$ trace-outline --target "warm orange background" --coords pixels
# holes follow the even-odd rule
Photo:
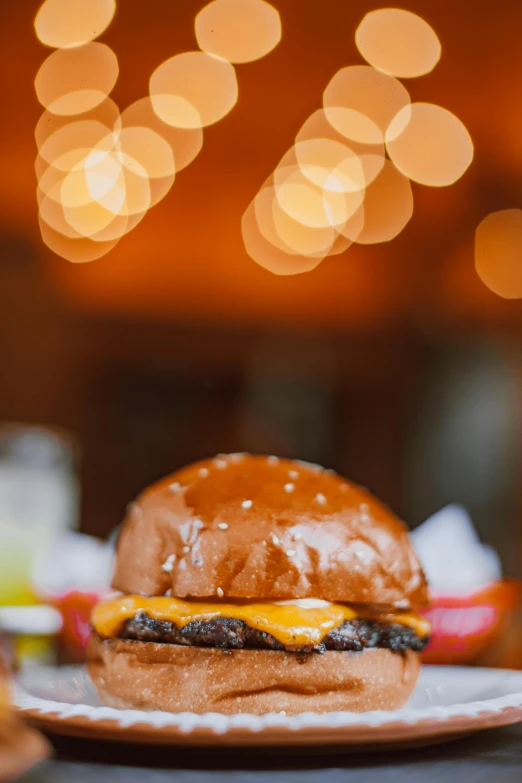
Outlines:
[[[1,219],[6,233],[21,232],[29,236],[53,280],[82,306],[174,319],[199,318],[212,322],[323,324],[342,329],[396,324],[429,311],[429,319],[519,318],[520,307],[489,292],[475,275],[473,264],[473,229],[490,210],[520,205],[522,195],[516,183],[522,168],[520,81],[522,76],[520,49],[522,6],[512,2],[404,2],[400,6],[419,13],[431,23],[442,41],[442,59],[432,74],[406,82],[413,99],[440,103],[461,117],[475,141],[475,160],[465,176],[453,187],[436,190],[414,185],[415,213],[411,222],[395,242],[372,247],[354,247],[341,257],[326,260],[316,272],[292,278],[277,278],[255,265],[244,252],[240,231],[240,217],[254,194],[288,147],[301,124],[320,104],[323,89],[338,67],[362,62],[353,42],[356,26],[367,11],[380,7],[380,3],[336,0],[277,0],[283,23],[283,42],[261,61],[238,66],[240,102],[228,117],[206,130],[204,147],[196,161],[181,173],[169,196],[107,256],[86,266],[73,266],[48,252],[39,238],[36,218],[33,129],[41,111],[33,91],[34,74],[49,51],[37,41],[32,24],[39,2],[2,3],[4,39],[0,54],[4,116],[0,125]],[[119,3],[115,19],[102,39],[112,46],[120,60],[120,77],[112,96],[122,108],[147,93],[149,74],[166,57],[196,47],[192,22],[203,1],[127,0]]]

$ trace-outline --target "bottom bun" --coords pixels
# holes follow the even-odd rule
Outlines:
[[[272,650],[229,650],[111,639],[105,640],[93,635],[88,650],[88,666],[90,675],[104,704],[120,708],[202,713],[215,712],[228,715],[241,712],[259,715],[284,710],[288,715],[309,711],[321,713],[335,711],[365,712],[371,710],[392,710],[403,707],[415,686],[420,668],[419,656],[411,651],[401,654],[385,649],[371,649],[358,653],[329,651],[322,654],[303,655]]]

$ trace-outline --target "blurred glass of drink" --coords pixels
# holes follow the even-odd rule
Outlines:
[[[13,424],[0,424],[0,605],[23,605],[35,602],[31,586],[31,568],[36,554],[53,538],[63,530],[76,527],[78,518],[78,487],[75,472],[75,448],[71,440],[63,432],[44,427]]]

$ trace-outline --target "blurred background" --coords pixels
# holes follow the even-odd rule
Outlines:
[[[413,186],[415,213],[403,232],[391,243],[353,247],[307,274],[279,278],[254,263],[244,250],[240,220],[248,203],[290,145],[303,121],[320,106],[324,87],[340,67],[363,62],[355,47],[354,31],[364,15],[382,4],[365,1],[276,0],[283,27],[283,40],[268,57],[238,68],[239,102],[232,113],[205,131],[205,146],[190,168],[180,173],[169,196],[106,256],[89,264],[73,264],[51,253],[40,238],[35,194],[34,129],[42,111],[34,92],[34,77],[49,50],[37,40],[32,23],[40,2],[1,3],[1,27],[6,33],[0,53],[4,112],[0,128],[0,422],[0,503],[4,516],[24,502],[34,526],[79,527],[84,532],[105,538],[121,520],[127,503],[147,484],[190,461],[226,451],[274,453],[319,462],[369,487],[413,527],[449,502],[468,507],[480,536],[500,552],[506,575],[522,578],[522,341],[522,304],[490,291],[474,270],[474,231],[489,212],[522,205],[522,105],[520,101],[522,5],[511,2],[401,2],[401,7],[422,15],[439,34],[443,57],[431,74],[406,82],[413,100],[439,103],[459,116],[474,139],[475,158],[467,173],[449,189]],[[150,74],[163,59],[194,47],[194,15],[206,2],[124,0],[101,40],[117,51],[121,73],[111,97],[122,107],[147,94]]]

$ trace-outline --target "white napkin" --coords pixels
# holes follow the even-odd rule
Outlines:
[[[68,531],[59,535],[38,553],[33,563],[32,574],[33,587],[40,598],[57,597],[72,590],[97,593],[109,589],[112,574],[114,557],[114,547],[90,536]]]
[[[502,568],[499,556],[493,548],[481,542],[475,529],[471,518],[465,507],[452,503],[430,517],[411,533],[411,540],[424,569],[431,589],[441,592],[452,592],[463,593],[475,590],[502,576]]]

